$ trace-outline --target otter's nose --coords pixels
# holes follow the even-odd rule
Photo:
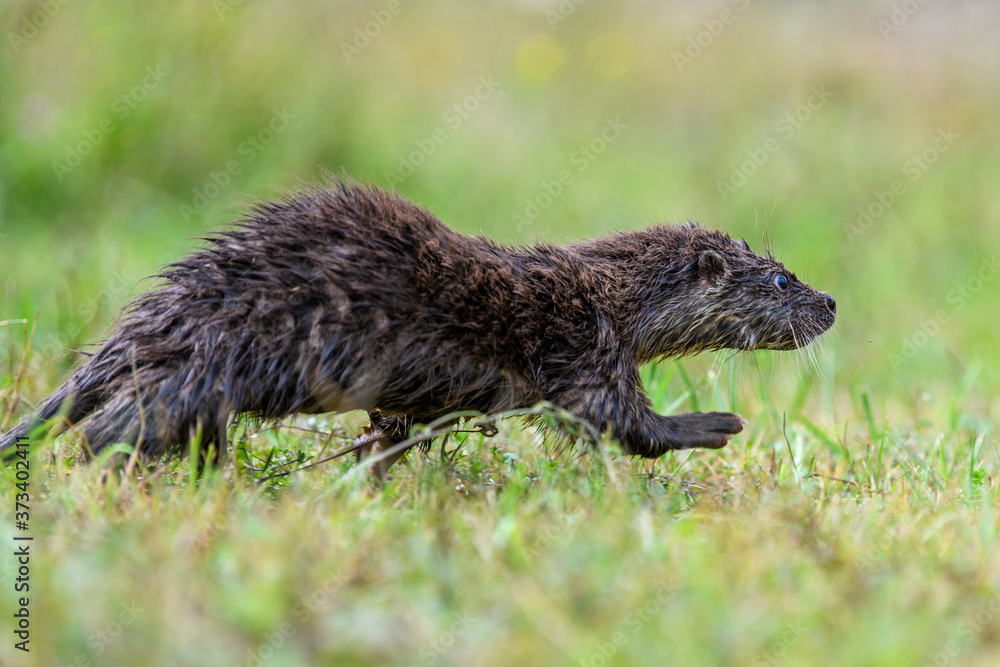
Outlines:
[[[826,297],[826,305],[832,314],[836,315],[836,301],[832,296],[828,295]]]

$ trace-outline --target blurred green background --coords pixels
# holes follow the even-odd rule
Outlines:
[[[333,173],[396,188],[459,230],[511,242],[564,242],[655,222],[695,219],[771,249],[793,272],[838,299],[838,324],[815,354],[762,354],[734,368],[745,392],[732,389],[725,369],[689,397],[673,364],[646,373],[657,409],[739,408],[752,423],[726,450],[646,462],[592,457],[553,462],[519,429],[467,450],[456,468],[419,459],[383,492],[340,484],[348,463],[295,477],[271,495],[237,473],[217,484],[184,486],[184,466],[119,485],[108,484],[58,443],[40,464],[34,523],[44,555],[35,561],[37,665],[95,655],[88,634],[109,624],[130,599],[152,610],[115,650],[120,664],[138,664],[159,651],[163,664],[237,664],[335,569],[351,580],[323,612],[299,628],[293,651],[268,664],[315,664],[314,655],[394,656],[405,665],[463,610],[484,621],[459,645],[460,664],[602,663],[592,649],[665,582],[681,580],[686,588],[628,649],[635,663],[665,652],[684,664],[775,663],[785,622],[816,628],[788,664],[914,664],[942,651],[962,619],[973,618],[997,589],[997,348],[1000,139],[1000,6],[991,2],[603,2],[575,0],[492,2],[188,0],[148,3],[6,0],[0,14],[0,420],[19,416],[60,382],[149,276],[240,215],[247,204]],[[327,429],[348,441],[353,430],[323,421],[312,431],[263,432],[255,444],[320,449]],[[976,634],[977,664],[996,664],[997,631]],[[37,314],[37,330],[17,397],[12,389],[25,347],[25,327]],[[722,366],[708,356],[683,364],[694,384]]]
[[[881,402],[952,391],[964,381],[989,397],[995,388],[997,280],[975,281],[998,248],[1000,208],[992,186],[998,179],[997,7],[985,2],[952,3],[612,2],[269,2],[222,0],[131,5],[101,2],[7,2],[1,12],[5,46],[0,51],[0,320],[39,317],[33,364],[53,385],[76,359],[64,353],[95,340],[130,296],[145,288],[139,281],[197,244],[195,238],[236,218],[246,203],[321,177],[325,170],[397,188],[458,229],[507,241],[570,240],[658,221],[699,220],[760,244],[763,234],[789,268],[838,299],[839,323],[826,348],[837,389],[870,388]],[[23,329],[0,327],[3,368],[8,372],[20,359]]]

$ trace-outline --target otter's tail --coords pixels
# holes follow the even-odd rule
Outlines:
[[[97,355],[90,360],[30,415],[5,434],[0,435],[0,461],[9,460],[17,444],[26,440],[32,432],[47,425],[49,434],[57,434],[84,420],[82,434],[90,452],[97,454],[112,444],[125,443],[140,447],[143,455],[156,456],[182,446],[201,432],[201,446],[204,451],[216,444],[216,456],[226,448],[226,430],[230,409],[219,387],[213,384],[214,373],[208,372],[200,382],[190,383],[188,377],[195,374],[197,365],[188,361],[179,368],[141,369],[139,381],[121,370],[122,365],[108,364]],[[135,383],[145,387],[139,396],[136,391]]]
[[[58,434],[74,423],[90,414],[95,409],[95,403],[88,394],[93,392],[81,392],[78,386],[76,374],[50,396],[29,416],[24,419],[6,433],[0,435],[0,459],[6,461],[11,455],[11,449],[19,442],[25,442],[31,433],[47,424],[56,417],[62,415],[59,421],[50,425],[50,433]]]

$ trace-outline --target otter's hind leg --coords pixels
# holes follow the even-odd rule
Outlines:
[[[188,428],[188,444],[197,442],[198,446],[197,463],[197,474],[200,478],[208,469],[221,467],[226,461],[228,454],[228,433],[229,413],[221,410],[214,422],[206,429],[204,420],[199,419]]]
[[[414,422],[410,416],[394,416],[386,415],[378,411],[368,411],[371,422],[355,442],[358,463],[371,456],[385,454],[385,456],[372,464],[368,470],[374,479],[384,480],[390,467],[403,456],[411,447],[397,448],[397,446],[408,438],[409,431]]]

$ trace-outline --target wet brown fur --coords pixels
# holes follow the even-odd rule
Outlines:
[[[85,439],[95,453],[116,442],[135,443],[147,458],[178,450],[201,430],[203,446],[225,450],[227,424],[234,413],[274,420],[291,414],[366,409],[373,422],[359,442],[365,452],[376,442],[402,442],[409,426],[465,409],[492,413],[550,401],[618,440],[626,453],[655,458],[670,450],[722,446],[743,426],[738,415],[716,413],[664,416],[654,413],[640,385],[639,365],[652,360],[720,349],[793,349],[807,344],[834,323],[835,304],[829,296],[808,287],[770,256],[758,256],[743,242],[693,223],[624,232],[567,246],[508,247],[452,231],[427,211],[395,195],[373,187],[340,183],[257,205],[233,229],[208,238],[208,245],[161,272],[162,286],[136,298],[122,314],[110,338],[36,412],[0,438],[0,450],[63,411],[68,424],[82,422]],[[774,282],[779,273],[789,282],[783,291]]]

